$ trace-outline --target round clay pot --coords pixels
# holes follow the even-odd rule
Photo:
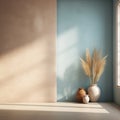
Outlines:
[[[83,98],[83,103],[88,104],[89,102],[89,96],[87,95],[86,94]]]
[[[90,101],[94,102],[98,101],[99,97],[100,97],[101,91],[97,84],[95,84],[91,85],[88,89],[88,94],[90,98]]]
[[[79,88],[77,92],[76,97],[78,102],[83,102],[83,98],[86,94],[86,92],[84,88]]]

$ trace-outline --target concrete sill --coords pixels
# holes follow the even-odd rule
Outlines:
[[[42,103],[40,104],[30,104],[32,105],[24,104],[1,104],[0,106],[0,110],[11,110],[18,111],[16,110],[21,111],[39,111],[54,112],[78,112],[82,113],[80,112],[85,113],[107,113],[108,115],[109,111],[106,109],[110,106],[114,104],[112,103],[91,103],[87,104],[71,103]]]

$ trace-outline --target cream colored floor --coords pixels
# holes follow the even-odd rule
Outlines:
[[[0,105],[0,120],[120,120],[120,107],[112,103],[92,103],[86,104],[68,103],[42,103],[38,105],[37,104],[31,105],[27,105],[23,104],[19,105]]]

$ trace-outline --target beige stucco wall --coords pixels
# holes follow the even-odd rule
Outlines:
[[[56,0],[0,0],[0,103],[29,103],[52,102],[56,102],[56,84],[55,67],[56,69],[55,62],[55,50],[56,42],[55,44],[56,32]]]

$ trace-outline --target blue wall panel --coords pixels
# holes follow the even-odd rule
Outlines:
[[[89,85],[89,80],[85,75],[82,69],[79,58],[84,56],[86,48],[89,48],[90,52],[92,52],[94,48],[98,48],[97,49],[102,51],[103,55],[108,55],[106,67],[104,73],[101,78],[98,84],[100,86],[101,90],[101,96],[99,101],[112,101],[113,99],[113,44],[112,46],[113,40],[113,19],[112,21],[113,13],[113,4],[112,0],[58,0],[57,3],[57,101],[76,101],[75,99],[75,95],[78,88],[81,87],[87,88]]]

